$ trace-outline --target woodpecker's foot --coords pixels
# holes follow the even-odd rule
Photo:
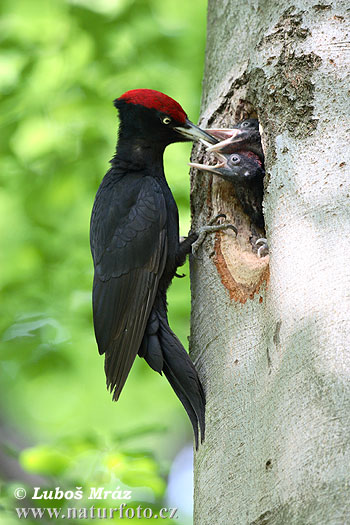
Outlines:
[[[262,258],[263,257],[267,256],[269,254],[269,250],[268,243],[266,238],[260,238],[255,242],[255,246],[262,245],[258,247],[257,253],[258,257]]]
[[[210,221],[209,224],[202,227],[198,230],[198,237],[196,241],[192,243],[192,254],[196,257],[197,252],[199,248],[205,240],[207,234],[219,231],[224,231],[230,229],[234,231],[237,236],[238,230],[234,225],[230,224],[214,224],[221,218],[226,218],[226,215],[222,214],[219,214]]]

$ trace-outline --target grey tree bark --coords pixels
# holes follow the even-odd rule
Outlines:
[[[239,229],[237,239],[232,232],[217,233],[206,240],[197,259],[191,262],[192,302],[191,352],[203,381],[207,396],[207,438],[195,456],[195,524],[260,524],[350,524],[350,215],[349,210],[350,123],[349,78],[350,64],[349,5],[346,1],[326,0],[259,0],[245,1],[209,0],[207,45],[201,125],[205,127],[229,127],[240,118],[258,115],[261,125],[266,164],[264,209],[271,256],[259,259],[252,243],[262,232],[251,231],[249,222],[240,209],[229,183],[195,170],[192,174],[192,209],[194,226],[202,225],[218,213],[224,213]],[[205,157],[198,147],[192,156],[199,162]]]

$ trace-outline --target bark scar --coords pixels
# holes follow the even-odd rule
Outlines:
[[[213,259],[222,283],[229,293],[230,299],[243,304],[249,299],[253,299],[263,285],[268,286],[269,280],[269,257],[259,259],[254,253],[246,251],[241,251],[234,243],[233,235],[227,234],[222,235],[219,231],[216,235],[214,248],[215,250],[215,255]]]
[[[275,331],[273,338],[273,341],[276,346],[278,346],[280,343],[280,331],[282,323],[282,321],[278,321],[276,324]]]

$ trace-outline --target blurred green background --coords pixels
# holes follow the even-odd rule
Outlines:
[[[0,474],[0,524],[16,523],[14,506],[35,506],[30,499],[15,503],[12,490],[18,486],[26,487],[30,496],[33,486],[71,488],[82,486],[87,495],[89,486],[111,488],[128,486],[133,492],[132,504],[157,509],[164,505],[169,468],[176,454],[192,437],[191,428],[183,409],[166,380],[149,369],[143,360],[137,358],[119,402],[115,404],[106,390],[102,358],[98,354],[93,334],[91,310],[92,264],[89,247],[89,219],[95,193],[114,152],[117,133],[117,113],[112,104],[112,100],[131,88],[150,88],[162,91],[179,101],[194,123],[198,119],[205,41],[206,1],[195,0],[1,0],[0,111],[1,129],[0,210],[0,283],[1,305],[0,328],[1,359]],[[179,207],[182,236],[189,230],[189,180],[187,163],[190,155],[191,144],[176,144],[168,148],[165,157],[166,174]],[[189,329],[189,283],[187,279],[176,279],[169,292],[169,323],[187,348]],[[62,502],[40,501],[42,506],[61,506]],[[101,501],[101,506],[117,506],[121,501]],[[179,515],[177,524],[188,523],[184,516]],[[72,501],[80,508],[85,503]]]

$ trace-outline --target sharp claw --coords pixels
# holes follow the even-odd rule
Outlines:
[[[257,253],[258,257],[261,258],[267,256],[268,254],[269,249],[267,239],[265,238],[260,238],[255,242],[255,246],[256,246],[260,244],[262,245],[258,248]],[[263,256],[263,252],[266,251],[266,252]]]
[[[206,225],[200,228],[198,238],[192,245],[192,254],[196,257],[197,251],[204,241],[207,234],[219,231],[224,231],[230,229],[234,231],[237,236],[238,230],[234,225],[230,224],[214,224],[220,218],[226,218],[226,214],[219,214],[209,221],[208,225]]]
[[[209,225],[211,225],[215,224],[216,221],[221,218],[226,219],[226,215],[222,213],[217,215],[214,218],[209,221]]]

